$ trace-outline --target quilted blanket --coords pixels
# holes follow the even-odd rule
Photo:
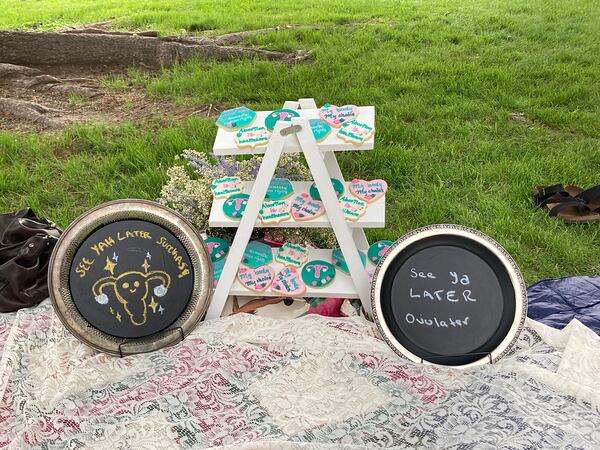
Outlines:
[[[600,276],[573,276],[561,278],[541,280],[528,288],[528,316],[535,320],[555,328],[562,328],[575,318],[600,335]]]
[[[529,320],[513,352],[499,363],[463,371],[412,364],[396,356],[378,336],[373,325],[361,318],[334,318],[311,315],[289,321],[239,314],[202,324],[180,344],[153,353],[120,358],[100,354],[83,345],[65,331],[47,301],[35,308],[0,316],[0,448],[136,449],[225,447],[260,448],[292,448],[439,447],[460,449],[537,448],[600,448],[600,337],[575,320],[561,332]]]

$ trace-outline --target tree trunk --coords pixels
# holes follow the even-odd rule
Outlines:
[[[301,61],[310,57],[308,53],[287,53],[248,48],[222,46],[211,40],[201,40],[198,44],[176,42],[171,39],[130,35],[70,33],[33,33],[17,31],[0,31],[0,62],[32,66],[87,66],[96,67],[100,65],[113,66],[142,66],[155,69],[162,67],[170,67],[179,61],[195,57],[215,58],[219,60],[230,60],[242,57],[252,57],[289,62]]]

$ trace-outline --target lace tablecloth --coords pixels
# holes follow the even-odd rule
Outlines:
[[[360,318],[331,318],[312,315],[287,321],[240,314],[202,324],[181,344],[149,354],[118,358],[91,351],[66,332],[46,301],[36,308],[0,316],[0,396],[0,448],[72,448],[116,449],[193,448],[241,445],[245,448],[355,448],[373,447],[518,448],[600,448],[600,338],[576,321],[560,332],[529,320],[514,352],[499,363],[465,371],[429,367],[400,360],[378,337],[373,325]]]

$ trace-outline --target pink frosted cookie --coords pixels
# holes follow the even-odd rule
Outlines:
[[[272,267],[266,265],[255,268],[240,267],[237,274],[237,277],[240,282],[246,289],[256,292],[264,292],[272,283],[275,275]]]
[[[387,185],[386,181],[379,179],[368,181],[360,179],[353,179],[350,185],[349,189],[352,194],[358,198],[369,203],[373,202],[384,196],[387,190]]]
[[[304,294],[306,290],[306,286],[300,277],[297,271],[294,267],[284,267],[276,276],[271,288],[272,291],[283,296],[290,297],[298,297]]]
[[[314,219],[324,214],[325,210],[323,203],[319,200],[315,200],[306,192],[297,196],[292,202],[291,209],[292,217],[297,221],[302,221]]]
[[[340,107],[328,104],[324,104],[319,111],[319,116],[328,124],[336,128],[337,128],[357,118],[359,113],[358,107],[354,105],[345,105]]]

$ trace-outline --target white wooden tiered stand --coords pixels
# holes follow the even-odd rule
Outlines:
[[[316,289],[308,286],[304,297],[326,297],[359,298],[367,315],[371,316],[369,277],[358,255],[358,249],[366,252],[369,246],[363,228],[383,228],[385,224],[385,196],[368,206],[364,215],[355,222],[346,221],[330,180],[336,178],[344,182],[348,193],[348,184],[344,180],[334,152],[341,151],[373,150],[375,136],[360,145],[349,144],[337,137],[335,128],[322,142],[316,142],[308,120],[320,116],[314,99],[301,99],[296,102],[289,101],[284,104],[283,108],[298,110],[300,117],[293,118],[291,122],[280,121],[276,123],[270,141],[266,147],[239,149],[234,140],[235,134],[219,128],[213,148],[215,155],[264,154],[263,161],[254,182],[244,182],[244,191],[250,196],[241,220],[231,220],[223,214],[223,199],[214,199],[209,219],[209,227],[238,227],[221,275],[206,315],[206,319],[219,318],[229,295],[244,296],[276,296],[280,295],[268,290],[259,294],[245,289],[238,281],[236,275],[245,250],[255,226],[265,227],[257,217],[276,169],[282,152],[303,152],[327,213],[322,216],[308,221],[288,220],[272,226],[279,227],[331,227],[334,231],[340,248],[344,256],[350,272],[350,277],[338,271],[334,281],[325,288]],[[373,106],[359,107],[358,120],[374,127],[375,119],[375,110]],[[331,261],[332,249],[312,249],[309,258]],[[309,190],[311,181],[293,182],[294,196]],[[262,125],[265,118],[271,111],[257,112],[255,124]],[[272,266],[276,274],[284,267],[274,259]],[[278,249],[273,249],[274,258]]]

